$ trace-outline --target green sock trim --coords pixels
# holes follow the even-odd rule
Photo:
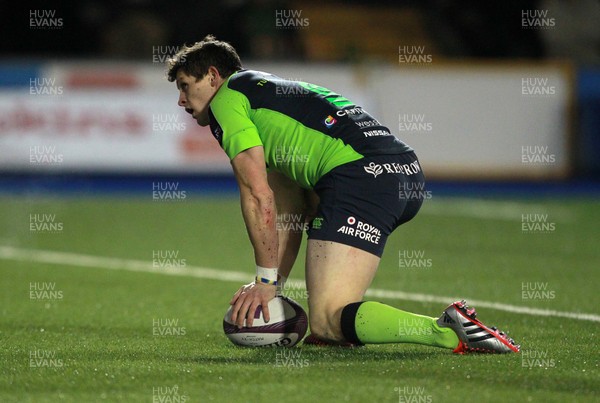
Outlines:
[[[410,313],[375,301],[367,301],[362,303],[357,311],[355,322],[356,333],[360,341],[366,344],[395,343],[413,343],[446,348],[453,349],[457,347],[459,340],[453,329],[439,327],[436,322],[436,318]]]

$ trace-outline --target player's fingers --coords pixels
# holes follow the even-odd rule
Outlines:
[[[259,300],[256,300],[252,302],[252,303],[249,307],[246,318],[246,323],[248,327],[252,327],[255,314],[257,309],[259,308],[260,304]]]
[[[230,302],[230,305],[236,304],[235,303],[243,291],[244,289],[244,287],[241,287],[233,296]]]
[[[263,315],[265,323],[268,323],[270,320],[270,315],[268,305],[269,301],[265,299],[264,298],[261,304],[263,313]]]
[[[233,305],[231,319],[234,324],[236,324],[238,317],[239,314],[240,316],[240,309],[242,308],[245,297],[245,295],[244,294],[240,294],[236,300]]]
[[[244,321],[246,318],[248,311],[249,308],[252,303],[252,302],[251,298],[245,298],[243,303],[238,313],[238,315],[236,323],[239,328],[245,327],[244,326]],[[247,326],[251,326],[247,323],[246,324]]]

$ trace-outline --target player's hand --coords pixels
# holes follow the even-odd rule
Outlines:
[[[251,327],[253,323],[255,313],[258,306],[262,306],[263,315],[265,322],[269,322],[270,318],[268,307],[268,302],[276,296],[276,286],[264,284],[251,283],[241,287],[234,295],[230,303],[233,307],[231,319],[241,329],[244,325],[244,319],[246,319],[246,326]]]

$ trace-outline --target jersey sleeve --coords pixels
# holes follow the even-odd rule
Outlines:
[[[232,159],[241,152],[247,149],[263,144],[256,127],[249,116],[250,105],[248,99],[243,93],[231,89],[227,87],[228,83],[224,83],[210,103],[210,108],[215,119],[222,131],[222,135],[221,146],[230,159]]]

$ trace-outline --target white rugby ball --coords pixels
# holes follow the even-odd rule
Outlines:
[[[231,321],[232,306],[230,306],[223,320],[223,328],[226,336],[236,345],[252,347],[261,347],[278,346],[291,347],[295,345],[303,338],[306,333],[308,324],[308,319],[306,314],[302,307],[296,302],[288,297],[281,296],[277,296],[268,303],[270,318],[269,323],[265,323],[261,306],[258,307],[255,313],[252,327],[245,327],[239,328]]]

